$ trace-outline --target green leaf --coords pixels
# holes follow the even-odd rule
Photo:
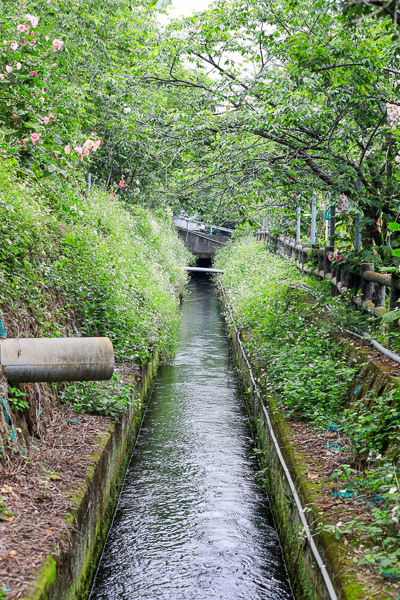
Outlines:
[[[396,222],[390,222],[387,224],[387,228],[390,230],[395,231],[399,231],[400,229],[400,224]]]
[[[382,317],[382,322],[386,322],[389,323],[394,321],[399,318],[400,318],[400,312],[398,311],[391,311],[387,313],[385,313]]]

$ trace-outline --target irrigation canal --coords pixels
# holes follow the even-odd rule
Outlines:
[[[228,600],[290,600],[292,595],[278,538],[266,494],[256,483],[258,464],[253,452],[253,441],[222,318],[214,317],[218,304],[213,285],[205,274],[196,274],[188,285],[190,294],[183,302],[178,353],[170,364],[159,369],[150,403],[133,454],[89,600],[209,600],[213,598]]]

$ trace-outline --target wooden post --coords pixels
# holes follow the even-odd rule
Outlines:
[[[374,271],[374,263],[362,263],[360,272],[361,276],[361,298],[362,302],[372,302],[373,295],[374,291],[374,283],[366,280],[363,277],[363,273],[367,271]]]
[[[360,251],[361,249],[361,228],[359,225],[361,221],[361,212],[360,212],[356,215],[355,224],[355,247],[356,251]],[[362,183],[361,181],[358,177],[356,185],[358,190],[362,190]]]
[[[296,241],[297,243],[301,241],[300,240],[301,234],[300,236],[301,230],[300,228],[301,224],[301,208],[299,205],[297,208],[297,218],[296,237]]]
[[[324,260],[324,275],[325,279],[327,275],[331,272],[331,262],[328,257],[329,255],[330,254],[334,252],[334,250],[333,246],[327,246],[325,247]]]
[[[398,274],[392,273],[391,276],[391,282],[390,305],[390,310],[392,311],[399,307],[398,300],[399,302],[400,296],[400,289],[398,289],[400,286],[400,278]]]
[[[311,218],[311,237],[310,235],[311,243],[312,245],[316,243],[316,193],[314,189],[313,191],[312,197]]]
[[[374,300],[375,308],[385,308],[386,286],[375,282],[374,287]]]
[[[330,245],[333,249],[334,251],[335,239],[335,214],[336,210],[334,206],[332,206],[330,210]]]

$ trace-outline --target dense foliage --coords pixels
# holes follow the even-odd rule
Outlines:
[[[263,382],[266,374],[269,388],[279,396],[279,400],[294,416],[315,421],[322,426],[328,427],[343,407],[347,396],[348,382],[352,379],[353,371],[344,365],[340,358],[340,351],[331,336],[335,324],[328,320],[315,321],[315,308],[313,298],[303,289],[304,279],[295,267],[270,254],[262,245],[252,241],[243,240],[223,248],[218,255],[217,266],[224,269],[223,281],[226,283],[229,297],[235,310],[240,328],[251,332],[245,343],[248,352],[257,366]],[[313,281],[305,280],[314,288],[318,285]]]
[[[244,343],[266,397],[272,398],[288,419],[309,421],[315,429],[339,432],[338,457],[345,450],[348,461],[333,471],[330,480],[336,482],[338,491],[334,492],[345,501],[346,497],[356,496],[372,514],[368,525],[360,517],[344,522],[326,523],[321,519],[318,530],[324,530],[339,539],[344,535],[362,542],[358,564],[370,566],[389,577],[400,577],[399,519],[400,503],[399,469],[398,465],[400,432],[400,395],[398,389],[379,395],[374,393],[369,397],[357,398],[357,387],[354,402],[348,403],[349,384],[353,379],[357,369],[347,367],[342,361],[343,350],[337,340],[338,324],[345,315],[324,291],[322,283],[302,276],[294,266],[267,251],[264,246],[252,240],[241,239],[223,248],[218,255],[217,265],[224,269],[223,284],[236,316],[237,325],[245,332]]]
[[[369,18],[350,27],[335,4],[307,0],[261,3],[250,0],[217,1],[207,11],[160,26],[156,6],[118,0],[32,0],[26,4],[2,2],[0,24],[4,47],[0,66],[2,151],[17,153],[21,172],[33,171],[37,176],[53,174],[70,177],[78,171],[92,171],[98,183],[122,182],[119,192],[131,203],[145,203],[152,206],[169,204],[174,210],[200,214],[211,221],[261,222],[261,212],[292,214],[298,202],[308,209],[314,189],[320,206],[336,205],[341,212],[343,231],[349,234],[348,246],[352,246],[356,212],[362,209],[364,248],[375,247],[378,261],[390,262],[397,233],[389,240],[388,222],[396,222],[399,200],[397,189],[400,163],[397,54],[400,42],[391,19]]]
[[[165,357],[173,352],[177,318],[178,293],[187,278],[181,267],[191,258],[174,231],[169,214],[162,211],[151,213],[140,207],[125,207],[103,191],[94,189],[87,195],[65,181],[18,182],[15,165],[5,163],[0,169],[1,202],[0,206],[2,243],[0,260],[1,302],[4,320],[18,332],[26,317],[32,332],[24,330],[25,334],[63,336],[70,322],[84,335],[105,335],[111,338],[118,361],[132,359],[146,364],[157,347]]]

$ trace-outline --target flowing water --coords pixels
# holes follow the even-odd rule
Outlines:
[[[195,276],[189,285],[190,296],[183,301],[178,352],[170,364],[159,369],[150,403],[134,451],[89,600],[209,600],[213,598],[228,600],[290,600],[292,596],[278,538],[267,498],[256,483],[258,464],[253,452],[253,442],[243,399],[233,365],[222,317],[214,316],[218,305],[213,285],[206,276]]]

